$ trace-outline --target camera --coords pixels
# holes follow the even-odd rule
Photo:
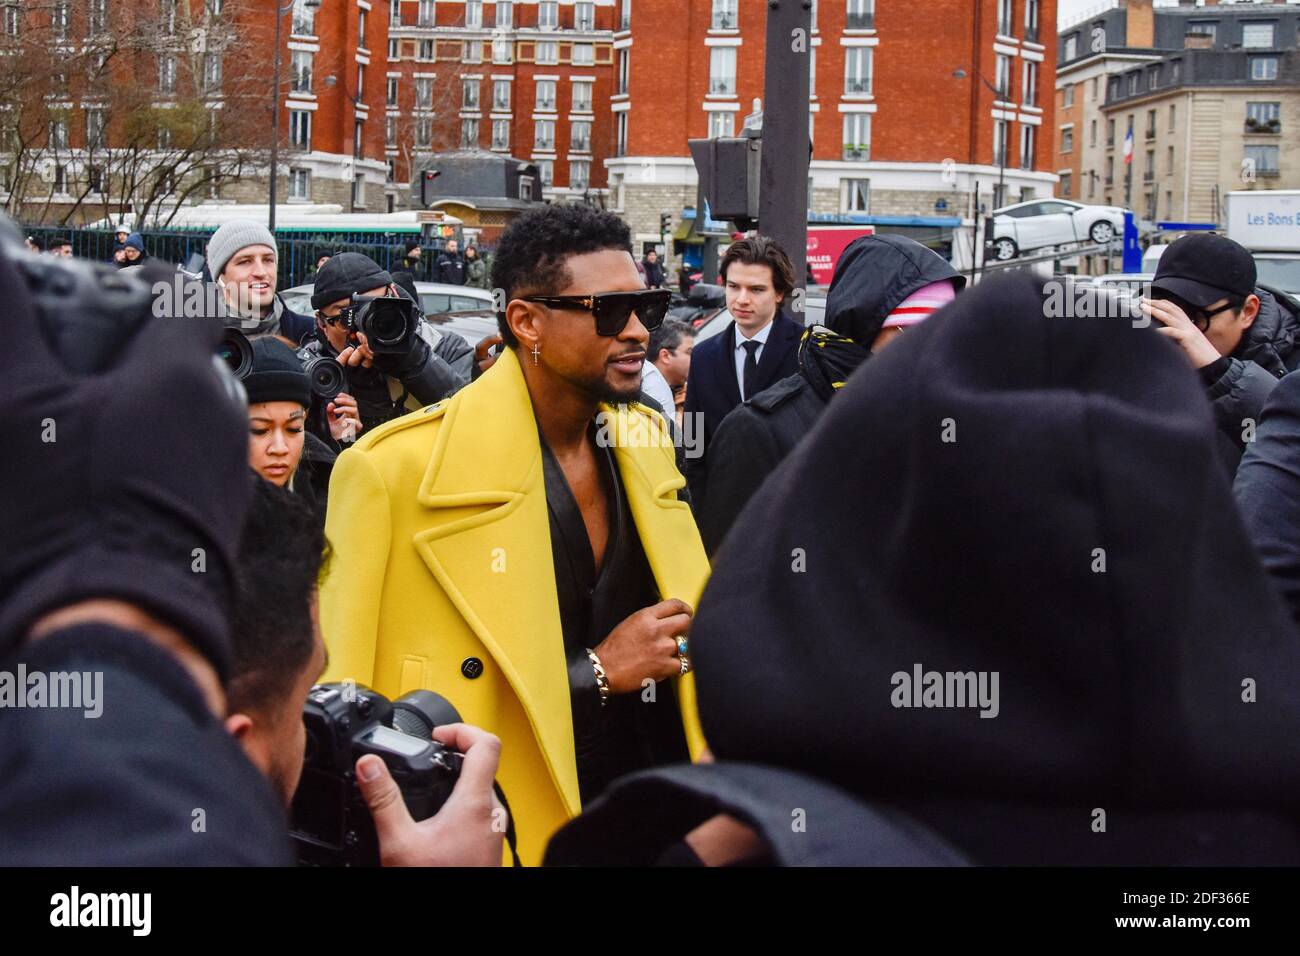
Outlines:
[[[303,715],[307,738],[304,767],[291,809],[291,834],[301,866],[379,866],[379,847],[372,817],[355,779],[355,762],[365,754],[376,754],[384,760],[414,820],[424,820],[436,813],[450,796],[460,772],[462,756],[431,738],[434,727],[461,721],[451,703],[429,690],[416,690],[392,701],[365,686],[349,683],[319,684],[309,692]]]
[[[405,354],[409,352],[417,329],[414,302],[403,297],[371,296],[353,296],[351,307],[342,314],[343,324],[349,333],[360,333],[365,335],[370,349],[374,354]]]
[[[238,379],[243,380],[252,372],[254,357],[251,341],[240,330],[233,328],[225,328],[216,350],[217,357],[231,372]]]
[[[322,401],[331,401],[347,388],[346,370],[336,359],[326,356],[318,356],[307,361],[304,366],[304,370],[310,380],[313,394]]]

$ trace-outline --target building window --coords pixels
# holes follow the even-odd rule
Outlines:
[[[303,0],[295,0],[292,15],[291,31],[294,35],[307,36],[314,36],[314,20],[316,11],[307,6]]]
[[[554,0],[541,0],[538,4],[538,28],[543,29],[557,29],[559,25],[559,3]]]
[[[592,124],[588,121],[576,121],[571,124],[570,137],[570,147],[573,152],[591,152],[591,136]]]
[[[491,148],[494,150],[508,150],[510,147],[510,121],[502,119],[500,120],[494,120],[492,126],[492,144]]]
[[[1062,108],[1069,108],[1075,105],[1075,84],[1066,84],[1062,89]],[[1026,67],[1030,66],[1027,60]]]
[[[534,149],[548,152],[555,150],[555,120],[537,120],[535,124],[535,136]]]
[[[619,27],[620,31],[626,31],[630,30],[631,24],[631,16],[632,0],[620,0],[620,16]]]
[[[498,0],[495,6],[495,26],[499,29],[508,29],[513,27],[513,4],[507,0]]]
[[[712,0],[712,10],[711,29],[716,30],[738,30],[738,0]]]
[[[3,8],[3,29],[6,36],[15,37],[19,35],[20,21],[20,11],[16,3],[11,2],[5,4]]]
[[[1269,57],[1255,56],[1250,58],[1250,79],[1257,81],[1269,81],[1276,80],[1278,75],[1278,57]]]
[[[435,59],[435,42],[431,39],[424,39],[419,42],[417,60],[427,62],[433,62]]]
[[[1040,38],[1039,28],[1040,14],[1040,0],[1025,0],[1025,40],[1029,42],[1038,43]]]
[[[1149,140],[1155,138],[1157,134],[1157,110],[1152,109],[1148,111],[1147,118],[1146,138]]]
[[[1169,132],[1174,132],[1176,128],[1176,105],[1171,103],[1169,110]]]
[[[424,27],[432,27],[436,25],[436,5],[435,0],[419,0],[417,15],[417,26]]]
[[[1167,149],[1167,172],[1170,176],[1174,173],[1175,161],[1175,150],[1173,146],[1169,146]]]
[[[464,79],[462,85],[463,93],[462,108],[468,110],[476,110],[480,109],[480,81],[477,79]]]
[[[1274,47],[1276,23],[1271,22],[1255,23],[1242,24],[1242,47],[1249,49],[1270,49]]]
[[[172,142],[172,132],[170,128],[166,126],[160,126],[157,131],[156,145],[159,150],[166,150],[171,148]]]
[[[874,0],[848,0],[845,30],[869,30],[874,28]]]
[[[1138,92],[1139,80],[1139,76],[1136,71],[1129,74],[1127,78],[1127,90],[1129,95],[1134,95]]]
[[[431,117],[418,117],[416,121],[415,138],[417,147],[426,149],[432,146],[433,132],[433,121]]]
[[[55,150],[68,149],[68,130],[66,121],[62,120],[54,120],[49,123],[48,134],[48,144],[50,149]]]
[[[290,110],[290,139],[292,148],[304,151],[311,151],[311,124],[312,112],[305,110]]]
[[[533,201],[534,181],[532,177],[528,176],[520,176],[518,184],[519,200],[527,202]]]
[[[1114,157],[1107,157],[1105,163],[1105,177],[1104,179],[1105,185],[1109,186],[1113,184],[1114,180]]]
[[[1037,106],[1037,91],[1038,63],[1031,61],[1025,61],[1023,68],[1022,83],[1022,106]],[[1073,105],[1073,85],[1068,87],[1070,99],[1069,105]]]
[[[107,27],[108,0],[90,0],[89,6],[88,27],[87,35],[93,37],[106,31]]]
[[[461,124],[461,146],[465,148],[477,147],[479,142],[479,131],[480,121],[476,118],[463,118]]]
[[[584,31],[593,31],[595,27],[595,4],[591,2],[583,2],[575,3],[574,25],[575,30]]]
[[[103,109],[92,109],[86,110],[86,137],[87,147],[91,149],[103,147],[105,143],[105,134],[106,128],[105,113]]]
[[[311,175],[310,170],[301,168],[291,168],[289,172],[289,199],[299,201],[309,201],[311,197]]]
[[[593,65],[595,61],[594,52],[594,45],[590,44],[581,43],[572,45],[572,63],[575,65]]]
[[[313,87],[313,71],[314,53],[307,51],[294,50],[292,54],[291,67],[291,90],[295,92],[310,93]]]
[[[616,134],[614,155],[620,157],[628,155],[629,139],[629,114],[626,110],[616,114]]]
[[[391,37],[388,42],[388,60],[391,62],[399,62],[401,58],[400,40]]]
[[[66,178],[67,166],[60,164],[56,164],[53,168],[53,177],[52,192],[56,194],[65,194],[67,191],[66,184]]]
[[[736,47],[712,47],[710,57],[710,82],[709,93],[714,94],[734,95],[736,91]]]
[[[159,91],[163,93],[174,93],[176,88],[176,57],[169,55],[164,55],[159,60]]]
[[[498,111],[508,111],[511,107],[511,95],[512,83],[507,80],[498,79],[493,81],[493,102],[492,109]]]
[[[842,198],[841,206],[843,212],[852,213],[870,213],[870,179],[844,179],[841,186]]]
[[[1014,17],[1013,12],[1014,4],[1014,0],[998,0],[998,33],[1003,36],[1014,37]]]
[[[1156,169],[1155,150],[1147,150],[1143,178],[1145,182],[1150,182],[1155,179]]]
[[[397,145],[397,117],[393,116],[387,116],[385,120],[385,141],[386,145],[393,146]]]
[[[730,137],[734,135],[734,112],[710,112],[708,116],[709,124],[709,138],[715,138]]]
[[[1247,107],[1246,132],[1256,132],[1275,133],[1280,132],[1280,102],[1248,102]]]
[[[388,106],[398,106],[400,78],[396,77],[389,77],[387,79],[386,102]]]
[[[570,188],[575,191],[585,191],[588,189],[590,180],[590,163],[585,161],[574,161],[570,163]]]
[[[482,63],[482,40],[466,40],[463,45],[463,62],[468,63]]]
[[[415,80],[415,105],[416,109],[432,109],[433,87],[433,79],[429,77],[417,77]]]
[[[398,27],[402,26],[401,9],[401,5],[400,0],[390,0],[390,17],[389,26]]]
[[[572,87],[573,111],[585,113],[592,111],[593,101],[593,87],[591,82],[583,81],[574,83]]]
[[[540,64],[556,64],[559,62],[558,51],[559,44],[554,41],[539,41],[536,45],[536,62]]]
[[[845,85],[844,90],[846,94],[870,94],[872,87],[872,51],[870,47],[847,47],[845,51]]]
[[[1181,77],[1181,60],[1175,60],[1171,62],[1171,84],[1176,86],[1179,82]]]
[[[993,164],[1000,166],[1006,165],[1007,161],[1008,130],[1008,121],[1004,119],[996,119],[994,125]]]
[[[1011,93],[1011,57],[1004,54],[997,54],[995,69],[995,88],[1001,100],[1008,100]]]
[[[1073,182],[1071,173],[1062,173],[1060,176],[1060,195],[1069,199],[1072,195]]]
[[[1112,149],[1115,145],[1116,131],[1116,120],[1112,118],[1107,120],[1107,147]]]
[[[210,92],[219,90],[222,84],[222,56],[218,53],[205,53],[203,57],[203,90]]]
[[[552,112],[556,110],[556,80],[536,80],[536,92],[535,109],[540,112]]]
[[[1217,21],[1189,21],[1186,32],[1185,39],[1185,47],[1187,44],[1187,38],[1194,36],[1208,36],[1211,47],[1217,39]]]
[[[615,91],[616,95],[626,95],[629,91],[630,65],[630,49],[623,48],[618,51],[618,71]]]
[[[1036,163],[1036,137],[1038,126],[1026,124],[1021,127],[1021,143],[1020,168],[1032,171]]]
[[[843,130],[843,160],[867,162],[870,157],[870,133],[871,113],[845,113],[844,117]]]
[[[513,54],[514,46],[513,41],[508,37],[500,36],[493,39],[492,43],[493,59],[493,63],[504,64],[513,62]]]
[[[483,27],[483,5],[481,0],[466,0],[465,5],[465,27],[477,29]]]
[[[1246,145],[1245,150],[1245,159],[1252,164],[1256,175],[1264,177],[1275,177],[1279,175],[1279,147],[1275,145]]]
[[[363,9],[358,10],[358,39],[357,44],[358,48],[363,49],[367,48],[366,40],[367,12]]]
[[[545,188],[550,188],[553,184],[553,161],[549,159],[535,160],[539,173],[541,185]]]
[[[1069,35],[1065,38],[1063,57],[1063,62],[1067,62],[1077,58],[1078,40],[1079,36],[1077,32]]]
[[[1060,152],[1064,154],[1073,152],[1074,143],[1073,128],[1068,126],[1061,129],[1061,143]]]

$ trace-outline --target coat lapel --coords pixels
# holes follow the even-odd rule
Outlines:
[[[801,334],[793,320],[787,318],[783,312],[778,312],[773,324],[767,345],[763,350],[758,363],[756,393],[775,383],[790,351],[796,344]]]
[[[717,367],[717,375],[726,398],[728,410],[741,403],[740,389],[736,374],[734,357],[736,345],[735,335],[736,335],[734,320],[725,333],[719,337],[720,352]],[[716,427],[721,422],[714,422],[712,427]]]
[[[507,349],[490,371],[450,401],[418,493],[419,504],[433,513],[430,527],[416,535],[413,543],[423,562],[510,682],[532,725],[555,784],[573,815],[581,811],[573,737],[571,702],[555,582],[537,425],[517,357]]]

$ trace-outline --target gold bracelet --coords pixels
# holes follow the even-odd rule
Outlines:
[[[595,652],[588,648],[586,652],[593,666],[602,707],[607,705],[611,692],[605,669]]]

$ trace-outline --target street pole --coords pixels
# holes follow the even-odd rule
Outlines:
[[[794,267],[796,288],[806,287],[810,110],[811,0],[768,0],[766,43],[759,218],[760,231],[778,242],[788,255]]]
[[[274,237],[276,229],[276,218],[278,163],[279,117],[280,110],[279,95],[281,83],[281,73],[282,19],[286,9],[276,5],[273,61],[272,120],[272,139],[270,161],[270,180],[268,226],[270,232]],[[287,8],[292,9],[292,1]]]

